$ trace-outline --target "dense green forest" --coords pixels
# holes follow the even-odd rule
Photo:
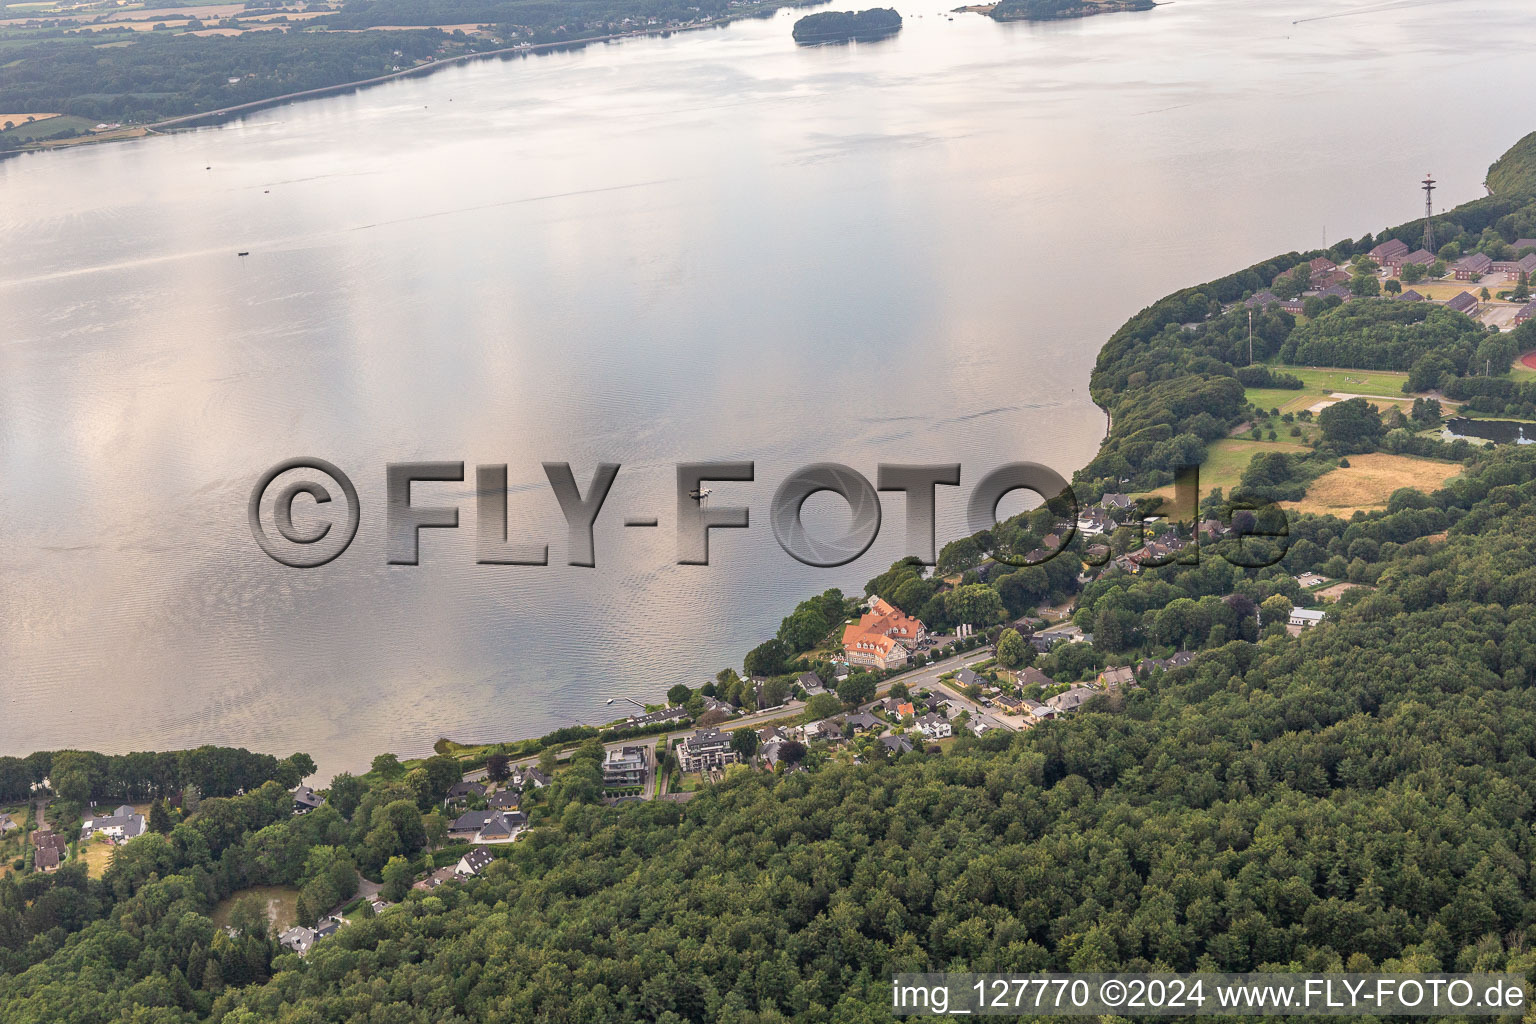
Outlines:
[[[895,33],[902,27],[902,18],[898,12],[889,8],[875,8],[857,12],[820,12],[798,19],[792,28],[792,36],[797,43],[807,44],[875,39]]]

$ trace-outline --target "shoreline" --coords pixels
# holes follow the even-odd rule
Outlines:
[[[204,122],[216,124],[272,107],[360,90],[392,81],[431,73],[450,66],[488,58],[507,58],[518,55],[584,49],[589,45],[652,37],[668,37],[674,34],[722,27],[746,18],[760,18],[767,12],[821,5],[826,0],[777,0],[701,23],[673,28],[650,27],[624,32],[545,43],[527,43],[441,58],[383,75],[283,94],[262,99],[137,125],[127,125],[117,131],[62,140],[47,140],[0,153],[0,157],[146,138],[201,126]],[[421,26],[422,30],[433,30],[435,26]]]

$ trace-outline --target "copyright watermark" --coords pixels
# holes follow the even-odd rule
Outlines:
[[[882,529],[882,491],[904,495],[906,555],[927,566],[935,563],[938,488],[961,486],[960,464],[878,464],[874,482],[850,466],[827,462],[803,466],[779,483],[768,506],[769,523],[780,548],[803,565],[826,568],[849,564],[870,549]],[[255,543],[273,560],[293,568],[316,568],[335,560],[355,540],[362,514],[357,488],[344,471],[322,458],[302,457],[282,461],[259,476],[250,495],[246,514]],[[676,463],[673,516],[678,565],[708,565],[711,530],[749,528],[752,514],[730,488],[756,480],[756,466],[751,460]],[[980,479],[966,499],[968,529],[972,535],[994,528],[1002,499],[1019,490],[1032,492],[1056,514],[1055,545],[1024,554],[992,553],[993,560],[1017,567],[1041,565],[1067,548],[1079,530],[1081,504],[1067,482],[1049,466],[1016,461],[991,470]],[[464,483],[467,465],[459,460],[388,463],[384,473],[386,563],[400,567],[420,564],[421,530],[460,528],[460,507],[416,502],[414,484]],[[512,538],[509,521],[507,464],[481,464],[474,468],[475,563],[481,565],[548,566],[548,539]],[[567,526],[567,563],[583,567],[596,566],[594,529],[622,466],[600,462],[583,485],[568,462],[545,462],[541,466]],[[848,523],[841,534],[820,537],[807,527],[803,514],[807,500],[820,493],[836,494],[848,508]],[[625,527],[658,528],[663,518],[653,510],[625,517]],[[1279,560],[1284,544],[1258,564],[1222,552],[1232,563],[1256,569]],[[1110,547],[1094,542],[1084,557],[1090,564],[1103,565]],[[1248,527],[1245,536],[1285,541],[1286,531]],[[1198,467],[1180,470],[1181,487],[1192,477],[1198,492]],[[1198,561],[1198,536],[1179,558]],[[1127,526],[1144,531],[1139,518]],[[294,514],[302,506],[302,527]]]
[[[892,978],[891,1007],[897,1016],[954,1016],[959,1015],[1038,1016],[1129,1015],[1134,1016],[1247,1015],[1279,1016],[1305,1015],[1484,1016],[1523,1013],[1529,1002],[1526,979],[1517,974],[1304,974],[1300,973],[1196,974],[900,974]]]

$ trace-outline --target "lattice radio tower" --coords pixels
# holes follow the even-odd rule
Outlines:
[[[1426,196],[1426,214],[1423,247],[1426,251],[1432,254],[1436,252],[1436,248],[1432,218],[1433,214],[1432,195],[1436,185],[1436,181],[1428,173],[1422,184],[1422,188]]]

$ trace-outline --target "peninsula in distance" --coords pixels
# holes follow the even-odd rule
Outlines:
[[[895,9],[876,8],[858,12],[818,12],[797,20],[792,30],[793,40],[803,45],[855,41],[868,41],[886,37],[899,31],[902,26],[902,17]]]

